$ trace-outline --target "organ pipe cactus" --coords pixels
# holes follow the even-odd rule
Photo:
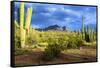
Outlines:
[[[84,17],[82,15],[82,37],[84,40]]]
[[[26,14],[26,22],[24,23],[24,3],[23,2],[21,2],[19,10],[18,10],[18,19],[19,21],[18,22],[19,22],[19,26],[20,26],[20,44],[22,48],[25,47],[25,37],[26,37],[26,33],[29,33],[30,23],[31,22],[31,16],[32,16],[32,7],[31,8],[28,8],[28,10],[27,10],[27,14]],[[25,24],[26,23],[26,24]],[[24,26],[25,25],[25,26]]]
[[[90,42],[90,37],[88,36],[90,35],[89,32],[88,26],[85,30],[85,40],[86,42]]]
[[[90,29],[88,25],[85,30],[85,35],[84,33],[85,39],[86,42],[91,42],[95,41],[95,32],[91,27]]]

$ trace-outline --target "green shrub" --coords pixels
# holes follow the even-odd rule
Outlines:
[[[57,57],[58,57],[62,50],[63,52],[64,48],[65,50],[68,42],[67,39],[68,41],[68,37],[65,35],[59,34],[61,35],[53,34],[53,36],[48,36],[47,39],[48,45],[44,51],[45,51],[44,54],[44,56],[45,54],[44,59],[49,60],[51,60]]]
[[[25,44],[29,46],[34,45],[32,44],[36,44],[36,41],[30,36],[26,38]]]
[[[43,43],[38,43],[38,46],[43,47],[48,46],[48,43],[46,42],[41,42]]]
[[[18,37],[16,37],[15,40],[15,48],[21,48],[20,42],[20,38]]]
[[[15,30],[14,39],[15,48],[21,48],[20,41],[20,35],[18,30],[20,29],[16,28]]]
[[[47,60],[51,60],[57,57],[58,57],[62,50],[62,47],[55,43],[56,44],[49,44],[47,48],[45,50],[44,55],[44,59]]]
[[[67,48],[79,48],[82,44],[82,39],[77,35],[74,36],[73,35],[69,36],[69,38]]]
[[[24,49],[18,48],[16,48],[14,52],[14,53],[17,57],[17,55],[22,55],[27,53],[29,51]]]

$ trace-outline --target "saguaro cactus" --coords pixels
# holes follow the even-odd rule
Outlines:
[[[20,39],[21,47],[24,47],[25,45],[25,40],[24,42],[25,36],[25,30],[23,29],[24,25],[24,4],[23,1],[20,5],[19,14],[20,18],[19,16],[20,22],[19,20],[20,24],[19,22],[20,28]]]
[[[29,29],[31,20],[32,12],[32,7],[30,8],[28,8],[26,16],[26,24],[24,22],[24,4],[25,3],[21,2],[20,7],[18,10],[18,20],[20,28],[20,44],[22,48],[25,47],[25,39],[26,33],[29,33]],[[25,24],[25,26],[23,25]]]

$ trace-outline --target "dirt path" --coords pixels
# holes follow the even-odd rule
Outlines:
[[[42,59],[43,53],[42,51],[38,52],[32,52],[29,54],[23,55],[15,56],[15,62],[16,66],[19,65],[17,66],[30,65],[34,65],[47,64],[53,64],[62,63],[66,63],[79,62],[85,62],[96,61],[96,57],[91,56],[93,57],[89,56],[76,55],[70,54],[62,54],[64,53],[60,54],[60,56],[55,59],[51,61],[45,61]]]

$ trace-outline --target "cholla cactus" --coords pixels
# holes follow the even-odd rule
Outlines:
[[[22,48],[25,47],[25,41],[26,33],[29,33],[29,29],[31,20],[32,12],[32,7],[30,8],[28,8],[26,16],[26,24],[24,22],[24,4],[25,3],[21,2],[20,7],[18,11],[18,21],[20,28],[20,44]],[[25,26],[23,25],[25,24]]]

